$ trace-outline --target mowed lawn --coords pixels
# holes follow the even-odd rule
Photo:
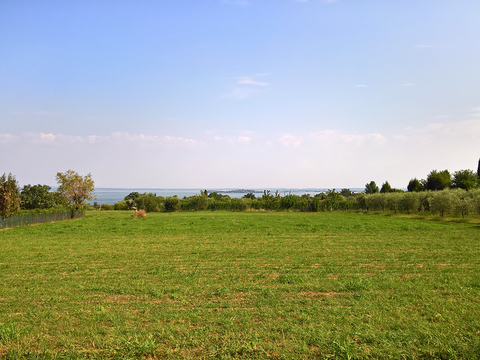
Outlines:
[[[63,359],[157,358],[365,359],[480,359],[480,227],[475,224],[448,222],[356,213],[244,212],[206,212],[148,213],[146,219],[133,220],[131,212],[89,212],[81,219],[0,231],[0,358]]]

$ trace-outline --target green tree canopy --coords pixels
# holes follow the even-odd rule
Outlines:
[[[478,176],[471,170],[462,170],[454,172],[453,176],[452,185],[453,188],[460,188],[468,191],[469,190],[474,189],[478,184]]]
[[[416,178],[410,180],[408,186],[407,185],[407,190],[410,192],[416,192],[423,191],[424,188],[421,182]]]
[[[382,186],[380,192],[381,193],[387,193],[392,192],[392,189],[389,183],[388,182],[387,180]]]
[[[427,176],[426,185],[426,189],[429,190],[442,190],[451,187],[452,183],[451,175],[449,171],[445,170],[441,171],[434,170],[430,172],[431,173]]]
[[[19,191],[18,184],[14,176],[10,172],[8,175],[4,174],[0,177],[0,216],[7,217],[12,215],[20,209],[20,196]]]
[[[69,170],[64,173],[58,172],[56,176],[56,179],[59,186],[57,192],[72,205],[73,205],[76,210],[80,209],[85,200],[91,200],[95,197],[94,188],[94,183],[91,174],[84,176],[79,175],[78,173],[72,170]]]
[[[52,191],[50,193],[51,187],[47,185],[29,185],[24,186],[21,191],[21,208],[26,210],[35,209],[46,209],[54,207],[56,203],[55,199],[55,195]]]
[[[343,188],[342,190],[341,188],[340,194],[345,197],[349,197],[354,195],[354,194],[351,190],[347,188]]]
[[[371,194],[378,193],[379,191],[379,189],[375,182],[376,181],[371,181],[371,182],[366,184],[365,187],[365,193],[367,194]]]

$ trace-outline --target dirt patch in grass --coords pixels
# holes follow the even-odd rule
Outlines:
[[[107,302],[112,303],[125,304],[134,302],[138,302],[141,300],[132,295],[130,295],[126,294],[128,295],[111,295],[106,297],[105,300]]]

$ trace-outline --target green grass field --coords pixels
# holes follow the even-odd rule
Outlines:
[[[241,212],[211,212],[149,213],[146,219],[134,220],[128,212],[88,212],[86,218],[0,231],[0,357],[8,359],[156,358],[187,359],[204,358],[343,359],[480,359],[480,225],[471,223],[437,221],[357,213]]]

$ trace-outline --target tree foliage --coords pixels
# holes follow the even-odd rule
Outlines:
[[[381,193],[387,193],[392,192],[392,189],[389,183],[388,182],[387,180],[382,186],[380,192]]]
[[[454,172],[453,176],[452,185],[453,188],[458,188],[463,189],[468,191],[478,186],[478,176],[471,170],[462,170]]]
[[[84,176],[79,175],[78,173],[72,170],[69,170],[64,173],[58,172],[56,176],[56,179],[59,186],[57,192],[73,206],[77,210],[81,208],[84,204],[85,200],[91,200],[95,197],[94,188],[94,183],[91,174]]]
[[[8,175],[4,174],[0,177],[0,216],[5,217],[11,216],[20,209],[20,197],[18,185],[15,177],[10,172]]]
[[[407,185],[407,190],[410,192],[417,192],[425,190],[421,182],[416,178],[410,180],[408,186]]]
[[[446,170],[440,171],[434,170],[432,171],[431,171],[427,177],[426,184],[426,189],[434,191],[446,189],[452,186],[452,181],[450,171]]]
[[[47,185],[29,185],[24,186],[21,191],[20,195],[22,203],[21,204],[21,208],[26,210],[37,209],[48,209],[54,207],[56,203],[55,193],[51,192],[50,193],[51,187]]]
[[[368,194],[374,194],[379,192],[379,189],[375,182],[376,181],[371,181],[371,182],[366,184],[365,187],[365,193]]]

